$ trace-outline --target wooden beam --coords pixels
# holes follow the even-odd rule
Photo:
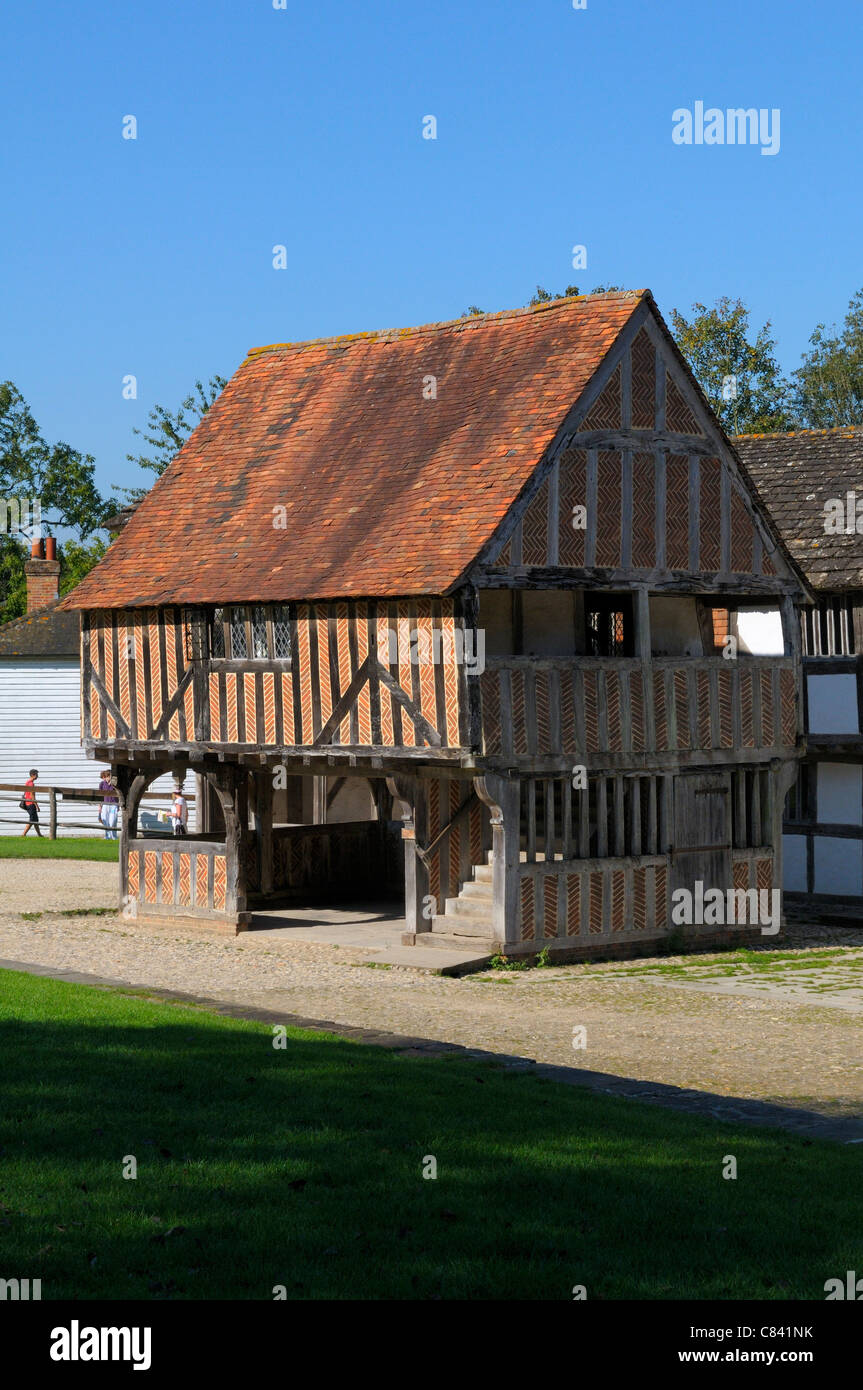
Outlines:
[[[797,594],[797,587],[793,581],[776,576],[740,575],[723,575],[717,572],[702,573],[661,570],[584,567],[540,567],[514,566],[504,570],[489,566],[482,566],[473,571],[473,577],[479,588],[532,589],[627,589],[636,584],[643,584],[652,592],[675,594],[703,594],[719,597],[732,596],[741,601],[748,596],[754,599]]]

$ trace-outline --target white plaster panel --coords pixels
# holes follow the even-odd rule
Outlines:
[[[813,734],[845,734],[856,735],[859,731],[856,675],[849,673],[807,675],[808,713],[808,731]]]
[[[821,893],[860,896],[863,891],[863,841],[850,839],[814,836],[814,892]]]
[[[806,837],[801,835],[785,835],[782,842],[783,854],[783,890],[793,892],[807,892],[806,847]]]
[[[824,762],[817,765],[817,818],[820,823],[863,825],[863,768],[859,765]]]

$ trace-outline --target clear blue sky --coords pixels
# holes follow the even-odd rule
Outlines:
[[[786,370],[795,367],[817,320],[838,321],[863,278],[860,57],[863,22],[860,0],[724,0],[590,0],[582,12],[568,0],[288,0],[282,11],[269,0],[71,0],[61,5],[5,0],[3,23],[0,377],[12,379],[28,399],[45,434],[96,455],[100,486],[145,481],[124,459],[153,402],[176,406],[197,377],[231,373],[251,345],[457,317],[471,302],[489,310],[525,303],[538,282],[552,289],[610,283],[652,289],[664,313],[725,294],[744,297],[757,323],[771,317]],[[702,99],[706,106],[781,108],[781,149],[773,158],[750,146],[677,146],[671,140],[672,112]],[[588,270],[571,270],[571,247],[587,245]],[[122,377],[138,377],[138,401],[122,399]],[[272,269],[273,245],[287,246],[288,270]],[[121,139],[122,118],[138,120],[138,140]],[[422,139],[422,118],[437,117],[438,139]]]

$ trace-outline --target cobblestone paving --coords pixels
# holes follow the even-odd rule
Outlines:
[[[8,861],[0,861],[0,954],[2,958],[159,989],[179,991],[242,1006],[534,1059],[538,1062],[600,1073],[614,1090],[613,1078],[626,1078],[644,1088],[666,1086],[744,1101],[765,1101],[835,1119],[863,1121],[863,931],[793,925],[783,950],[772,939],[764,953],[579,965],[506,974],[493,972],[453,979],[376,966],[373,956],[358,950],[278,939],[276,933],[227,937],[202,926],[135,926],[113,916],[63,917],[58,913],[111,902],[116,869],[109,865],[55,862],[29,864],[16,889],[7,876]],[[587,1048],[573,1050],[573,1028],[586,1028]],[[35,921],[22,918],[19,911],[39,911],[43,902],[51,908]]]

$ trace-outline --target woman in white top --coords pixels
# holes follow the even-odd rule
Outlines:
[[[174,837],[184,837],[187,833],[188,808],[186,800],[183,795],[182,784],[178,784],[175,789],[171,810],[171,816],[173,827]]]

